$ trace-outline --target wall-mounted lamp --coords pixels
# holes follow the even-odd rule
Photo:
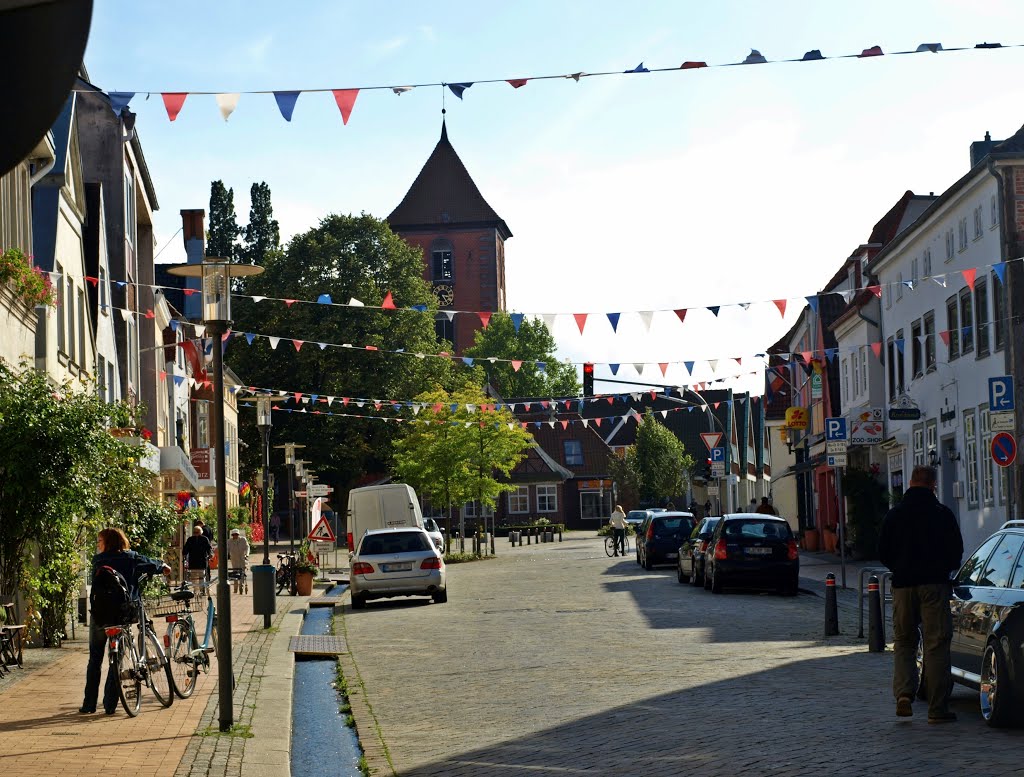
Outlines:
[[[946,450],[947,459],[951,462],[955,462],[960,460],[960,454],[951,444]]]
[[[928,452],[928,462],[931,467],[937,467],[941,465],[941,461],[939,456],[937,452],[934,448],[930,448]]]

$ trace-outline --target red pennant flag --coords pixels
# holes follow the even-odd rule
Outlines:
[[[511,364],[515,372],[517,372],[521,369],[522,362],[521,360],[511,360]]]
[[[188,93],[162,93],[162,97],[169,120],[174,122],[184,103]]]
[[[393,310],[397,309],[393,299],[392,293],[388,291],[385,296],[381,304],[381,309]]]
[[[573,315],[578,327],[581,334],[583,333],[585,325],[587,320],[588,314],[584,313],[577,313]]]
[[[478,312],[478,316],[482,324],[483,328],[487,329],[491,316],[491,312]]]
[[[186,297],[187,296],[191,296],[196,293],[200,290],[187,288],[183,290]]]
[[[597,426],[600,427],[602,422],[602,420],[599,416],[599,418],[595,418],[594,421]]]
[[[968,269],[962,270],[962,274],[968,286],[972,292],[974,291],[976,274],[977,270],[975,268]]]
[[[92,284],[94,288],[97,286],[98,282],[98,278],[96,277],[88,276],[84,276],[86,281],[87,281]]]
[[[783,299],[772,300],[778,309],[779,309],[780,315],[784,316],[787,304],[787,300]]]
[[[738,357],[736,358],[737,364],[738,366],[742,366],[742,357]]]
[[[294,401],[297,403],[301,403],[302,396],[302,392],[293,392]]]
[[[301,348],[305,341],[294,339],[292,341],[295,348],[297,352],[301,350]]]
[[[160,376],[160,380],[164,382],[166,381],[167,373],[166,371],[160,371],[159,376]]]
[[[297,300],[293,299],[284,299],[286,300],[282,300],[285,302],[286,306],[290,308]]]
[[[547,409],[549,408],[550,404],[547,400],[541,402],[542,408]]]
[[[652,400],[656,399],[657,395],[657,392],[655,391],[651,391],[649,392]]]
[[[514,88],[517,89],[525,85],[529,79],[525,78],[519,78],[515,79],[506,79],[509,84]]]
[[[949,347],[950,339],[950,330],[943,330],[939,332],[940,338],[945,346]]]
[[[444,351],[440,351],[438,355],[442,357],[448,357],[450,356],[449,352]],[[376,348],[373,349],[376,350]]]
[[[877,358],[880,360],[882,346],[882,342],[874,342],[870,344],[872,350]]]
[[[813,351],[805,351],[800,353],[801,358],[802,358],[806,365],[810,365],[813,357]]]
[[[715,403],[714,404],[714,408],[715,410],[719,409],[720,403],[721,402],[717,402]]]
[[[659,363],[659,367],[661,371],[663,377],[665,377],[667,369],[668,363]],[[652,395],[655,393],[651,391]]]
[[[358,89],[337,89],[332,91],[341,114],[343,120],[343,124],[347,125],[350,116],[359,91]]]
[[[866,288],[878,298],[881,298],[882,292],[881,286],[877,285],[872,286]]]
[[[368,346],[365,346],[365,350],[370,351],[378,351],[379,349],[378,347],[370,345],[366,345]]]
[[[568,424],[568,420],[562,420],[560,422],[562,426],[563,430],[567,429]]]
[[[382,404],[383,403],[378,400],[379,401],[374,401],[374,403],[375,409],[379,411],[381,408]]]
[[[684,323],[687,311],[687,309],[678,309],[674,311],[681,323]]]
[[[342,398],[343,406],[347,406],[351,398],[345,397]]]
[[[155,313],[152,309],[148,309],[145,313],[144,317],[147,319],[155,319]]]
[[[608,404],[613,404],[613,397],[610,395],[606,397]]]
[[[527,427],[527,422],[520,422],[523,429],[526,429]]]

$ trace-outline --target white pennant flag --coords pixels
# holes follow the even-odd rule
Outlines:
[[[660,411],[659,411],[663,419],[667,417],[667,410],[662,410]]]
[[[358,307],[365,307],[364,303],[357,299],[352,297],[349,302],[349,306]]]
[[[285,390],[278,390],[277,394],[282,397],[287,395],[289,391]]]
[[[476,405],[472,404],[466,404],[466,408],[469,413],[473,413],[476,412]]]
[[[944,288],[946,288],[946,278],[945,274],[940,276],[932,276],[932,280],[939,285]]]
[[[553,331],[553,329],[557,315],[553,314],[546,313],[542,315],[542,319],[545,325],[549,332]]]
[[[717,367],[718,361],[717,359],[713,360],[709,360],[708,363],[710,368],[713,374],[715,372]]]
[[[318,344],[321,350],[325,350],[328,344],[326,343],[320,342]]]
[[[507,427],[509,430],[513,430],[516,425],[517,424],[513,422],[509,422],[508,424],[507,422]]]
[[[130,320],[132,313],[129,309],[118,309],[123,321],[127,323]]]
[[[270,345],[273,350],[277,348],[281,338],[279,337],[270,336],[268,338]]]
[[[651,325],[654,313],[654,311],[638,311],[638,315],[639,315],[645,327],[645,330],[648,334],[650,331]]]
[[[555,421],[549,421],[547,422],[550,428],[554,429],[555,425]]]
[[[466,421],[464,424],[465,428],[468,428],[472,426],[472,422],[470,421]]]
[[[447,310],[441,311],[446,317],[449,322],[453,321],[454,316],[457,311]]]
[[[419,405],[414,405],[413,404],[412,409],[414,416],[418,415],[423,406]]]
[[[358,400],[354,403],[360,408],[363,408],[365,404],[366,403],[362,400]]]
[[[842,297],[848,305],[856,292],[855,290],[845,290],[839,292]]]
[[[335,396],[328,396],[327,399],[327,406],[331,408],[331,406],[335,400]]]
[[[584,428],[588,428],[589,424],[589,420],[584,418],[584,419],[580,420]]]
[[[424,359],[425,357],[425,353],[420,352],[416,352],[415,356],[420,359]]]
[[[645,365],[642,363],[634,363],[634,368],[638,376],[641,376]]]
[[[205,335],[206,327],[205,325],[195,324],[194,328],[196,336],[201,338]]]
[[[259,296],[255,295],[251,297],[251,298],[254,303],[258,303],[265,300],[267,298],[264,296]]]
[[[218,107],[223,118],[226,122],[236,108],[240,97],[240,93],[219,93],[215,97]]]

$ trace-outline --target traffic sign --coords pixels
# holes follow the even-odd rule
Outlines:
[[[991,432],[997,432],[1006,431],[1011,432],[1015,431],[1015,411],[999,412],[991,413],[989,417],[989,428]]]
[[[843,441],[847,440],[847,419],[844,417],[831,417],[825,419],[826,441]]]
[[[323,541],[336,542],[336,537],[325,515],[319,521],[308,535],[308,539],[314,541]]]
[[[725,475],[725,467],[724,462],[713,462],[711,466],[711,474],[713,478],[723,478]]]
[[[716,485],[708,485],[707,488],[707,496],[719,496],[719,487]]]
[[[989,406],[990,412],[1013,411],[1015,407],[1013,380],[1011,376],[998,376],[989,378],[988,382],[989,392]]]
[[[827,465],[833,467],[843,467],[847,466],[847,454],[841,454],[827,455]]]
[[[326,496],[334,492],[332,488],[325,484],[313,484],[307,487],[307,493],[312,497],[317,497]]]
[[[307,496],[307,492],[304,490],[300,491],[295,491],[294,494],[295,497],[305,498]]]
[[[715,447],[710,449],[711,456],[711,460],[712,464],[718,462],[722,462],[724,465],[725,457],[725,447]]]
[[[830,441],[826,443],[826,453],[830,455],[843,454],[847,452],[848,448],[848,444],[844,441]]]
[[[710,451],[717,447],[723,436],[721,432],[709,432],[707,433],[701,433],[700,437]]]
[[[991,448],[991,455],[996,464],[1002,467],[1008,467],[1014,462],[1017,451],[1017,446],[1015,438],[1010,434],[1006,432],[1001,432],[992,437]]]

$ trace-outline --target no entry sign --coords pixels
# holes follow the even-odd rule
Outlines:
[[[1014,462],[1017,452],[1017,445],[1014,437],[1010,434],[1006,432],[1000,432],[993,437],[991,444],[991,455],[996,464],[1002,467],[1008,467]]]

